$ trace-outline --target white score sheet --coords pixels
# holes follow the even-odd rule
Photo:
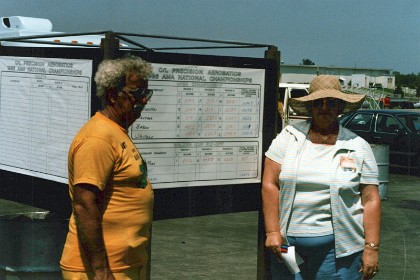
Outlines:
[[[6,170],[60,182],[67,183],[67,157],[68,149],[75,135],[80,128],[90,118],[92,61],[71,59],[20,57],[4,57],[0,58],[0,152],[0,168]]]
[[[162,64],[153,64],[153,74],[149,82],[149,88],[154,90],[154,94],[138,120],[131,126],[130,135],[148,165],[148,175],[154,188],[164,188],[188,186],[253,183],[261,181],[262,140],[262,122],[265,70],[255,69]]]

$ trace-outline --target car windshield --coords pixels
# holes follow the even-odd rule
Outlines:
[[[346,113],[348,114],[340,115],[338,118],[338,120],[342,125],[347,122],[347,121],[352,115],[352,113]]]
[[[418,113],[413,113],[411,114],[405,114],[397,115],[397,118],[408,128],[413,132],[415,132],[419,133],[420,131],[420,114]]]
[[[368,113],[361,112],[359,112],[354,115],[352,115],[352,119],[345,125],[348,129],[352,130],[365,131],[369,131],[370,129],[372,120],[374,115],[373,114],[373,113],[366,112]],[[340,119],[339,120],[340,123],[344,124],[347,120],[348,118],[346,114],[345,116]]]

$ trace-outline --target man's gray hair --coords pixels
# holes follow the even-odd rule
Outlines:
[[[134,73],[144,80],[148,79],[152,72],[152,65],[144,60],[138,57],[134,56],[129,56],[110,60],[105,60],[100,63],[94,79],[97,87],[96,91],[96,95],[103,100],[106,90],[110,88],[117,88],[121,80],[121,78],[125,76],[130,73]]]

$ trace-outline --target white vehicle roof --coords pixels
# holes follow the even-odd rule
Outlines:
[[[282,87],[287,88],[285,87],[289,88],[306,89],[308,89],[310,85],[308,84],[289,83],[279,83],[279,87],[284,88]]]
[[[54,34],[65,34],[62,32],[56,32],[52,31],[52,24],[50,20],[41,18],[37,18],[17,16],[12,16],[8,17],[0,17],[0,40],[3,38],[12,38],[28,36],[46,35],[50,36]],[[101,43],[101,39],[105,36],[97,35],[79,35],[81,36],[54,37],[31,39],[35,41],[79,44],[95,45],[99,46]],[[7,46],[25,46],[42,47],[46,44],[29,43],[17,42],[2,41],[0,45]],[[47,45],[50,46],[56,46],[63,47],[63,45]]]

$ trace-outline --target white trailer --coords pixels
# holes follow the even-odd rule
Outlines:
[[[84,35],[60,36],[63,32],[52,31],[53,26],[50,20],[42,18],[37,18],[18,16],[12,16],[8,17],[0,17],[0,39],[17,38],[24,39],[29,36],[33,39],[25,40],[25,43],[13,41],[14,42],[5,41],[1,41],[2,46],[33,47],[45,47],[47,43],[47,47],[52,47],[81,46],[79,47],[88,46],[100,46],[103,35]],[[41,38],[36,38],[38,36]],[[32,41],[35,43],[30,43]]]

